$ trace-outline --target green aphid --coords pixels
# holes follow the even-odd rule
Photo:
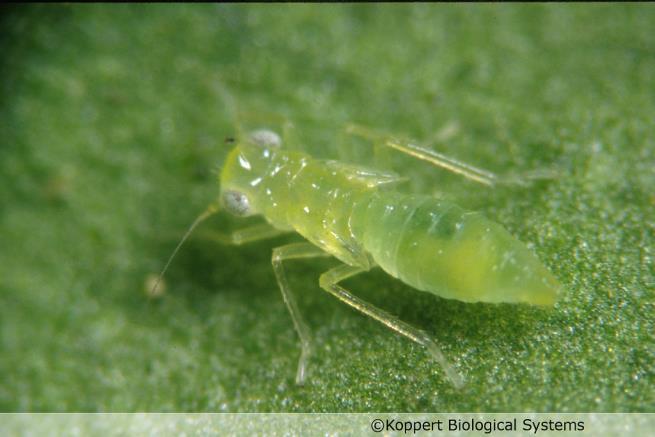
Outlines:
[[[434,341],[426,334],[352,294],[338,284],[343,280],[378,266],[392,276],[417,289],[443,297],[467,302],[520,303],[547,306],[553,305],[561,286],[530,250],[501,226],[476,212],[469,212],[452,203],[429,196],[405,194],[394,190],[394,186],[404,179],[395,174],[330,160],[315,159],[305,153],[283,148],[281,138],[271,130],[258,130],[241,136],[226,159],[220,177],[220,198],[198,217],[172,255],[171,259],[197,224],[222,208],[237,216],[262,215],[267,223],[244,229],[227,236],[214,234],[219,241],[237,244],[268,238],[290,231],[300,233],[308,242],[284,245],[273,250],[272,261],[277,280],[301,341],[301,353],[295,381],[301,385],[305,379],[311,344],[309,332],[286,279],[282,262],[290,259],[333,256],[344,263],[320,275],[319,286],[354,308],[425,347],[456,387],[462,386],[462,379],[448,363]],[[505,179],[413,144],[375,133],[362,127],[351,125],[346,130],[351,134],[366,138],[442,167],[484,184],[521,183],[520,179]]]

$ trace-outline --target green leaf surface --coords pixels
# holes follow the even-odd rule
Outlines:
[[[655,8],[649,4],[413,5],[91,5],[15,6],[3,11],[0,39],[0,384],[1,411],[265,411],[342,412],[373,411],[442,412],[469,411],[655,411],[654,268],[655,244]],[[165,278],[166,290],[160,298],[148,298],[148,287],[190,222],[218,193],[216,174],[236,132],[228,95],[256,121],[291,120],[301,148],[317,156],[336,158],[345,143],[353,161],[373,165],[372,150],[342,135],[344,123],[353,122],[421,141],[450,156],[504,175],[534,169],[556,169],[556,179],[527,186],[489,189],[393,152],[389,158],[395,170],[411,178],[404,190],[445,195],[496,220],[532,248],[566,288],[550,311],[524,305],[467,304],[418,292],[377,270],[344,282],[350,290],[432,335],[467,383],[463,390],[455,389],[423,349],[333,299],[318,287],[317,276],[335,263],[330,260],[288,262],[288,276],[313,333],[314,349],[307,386],[297,387],[293,381],[299,350],[298,339],[277,287],[269,260],[272,247],[301,238],[295,235],[236,248],[218,245],[198,235],[185,244]],[[239,228],[239,221],[222,215],[203,224],[204,230]]]

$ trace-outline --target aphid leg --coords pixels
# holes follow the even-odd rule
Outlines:
[[[437,361],[455,387],[460,388],[464,385],[462,379],[455,371],[452,367],[446,360],[436,343],[432,340],[428,334],[400,320],[386,312],[363,300],[353,295],[337,283],[364,271],[364,269],[343,264],[325,272],[320,276],[319,283],[321,287],[342,301],[361,312],[378,321],[395,331],[418,343],[426,348],[431,356]]]
[[[256,241],[275,237],[286,232],[279,230],[266,223],[262,223],[248,227],[235,231],[230,234],[225,234],[220,232],[208,230],[199,232],[195,235],[203,237],[225,244],[240,245]],[[217,204],[211,204],[206,210],[197,217],[188,229],[170,256],[161,272],[154,281],[149,295],[155,295],[159,289],[160,283],[171,262],[182,246],[189,238],[198,225],[204,221],[209,217],[217,213],[219,208]]]
[[[311,347],[309,330],[299,310],[294,296],[291,291],[287,281],[283,265],[284,260],[325,256],[330,255],[309,243],[294,243],[287,245],[275,248],[272,255],[272,263],[276,278],[285,303],[291,315],[292,320],[301,342],[301,354],[299,359],[296,377],[296,384],[303,385],[306,375],[306,367],[311,351]]]
[[[553,169],[538,169],[516,174],[498,175],[494,173],[449,157],[432,150],[405,140],[401,140],[392,136],[380,133],[366,127],[354,124],[348,124],[345,129],[347,133],[374,141],[401,152],[463,176],[470,180],[490,186],[501,185],[511,185],[528,186],[532,181],[557,178],[558,172]],[[437,136],[445,138],[450,135],[447,130]]]
[[[337,144],[337,151],[339,159],[346,162],[358,162],[362,159],[356,152],[353,146],[352,141],[348,138],[355,136],[362,138],[372,143],[373,153],[373,161],[375,168],[387,171],[393,171],[392,159],[389,153],[389,148],[384,146],[381,140],[381,137],[377,138],[365,137],[355,134],[348,129],[352,125],[347,125],[342,129],[340,129]],[[370,154],[367,149],[365,156],[368,158]],[[366,161],[366,165],[370,165],[370,159]]]
[[[205,238],[222,244],[239,245],[276,237],[287,232],[275,228],[267,223],[261,223],[237,230],[230,234],[226,234],[215,230],[207,230],[199,231],[196,235],[201,238]]]
[[[349,133],[356,136],[379,142],[384,145],[416,158],[430,163],[461,175],[469,179],[486,185],[491,186],[497,183],[499,179],[497,175],[489,171],[475,167],[418,145],[383,134],[362,126],[354,124],[348,124],[345,129]]]

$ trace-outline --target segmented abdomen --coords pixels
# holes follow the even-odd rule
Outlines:
[[[392,192],[374,194],[366,206],[355,210],[353,219],[355,234],[372,257],[385,271],[413,287],[445,297],[471,302],[479,301],[492,302],[527,302],[535,304],[551,304],[560,285],[541,264],[534,254],[498,224],[487,219],[481,213],[469,212],[452,203],[427,196],[415,196]]]
[[[426,241],[429,237],[435,244],[438,240],[446,241],[454,231],[454,225],[462,215],[463,211],[455,205],[424,196],[415,196],[392,192],[390,193],[376,193],[367,204],[365,210],[360,209],[355,212],[356,232],[366,250],[370,252],[377,264],[390,274],[417,288],[425,289],[423,269],[417,266],[417,259],[413,253],[419,245],[426,246]],[[428,254],[432,262],[442,249],[437,248],[434,253]]]

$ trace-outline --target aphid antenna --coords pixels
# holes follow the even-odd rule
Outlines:
[[[212,203],[195,219],[186,232],[170,256],[151,290],[151,294],[156,291],[160,283],[172,261],[182,246],[199,224],[200,224],[208,218],[218,212],[219,208],[218,203]]]

